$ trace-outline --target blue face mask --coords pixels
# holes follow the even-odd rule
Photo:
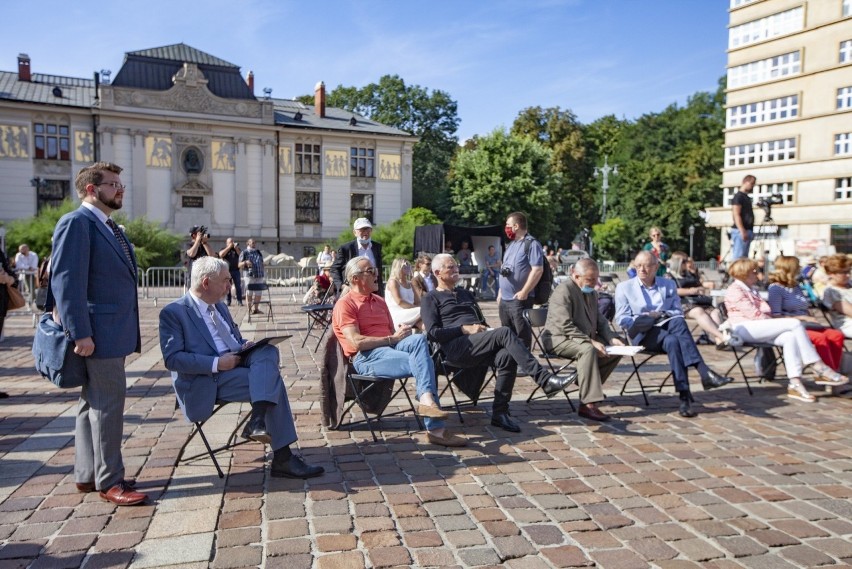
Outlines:
[[[584,286],[580,287],[580,289],[583,293],[588,294],[595,292],[595,288],[590,286]]]

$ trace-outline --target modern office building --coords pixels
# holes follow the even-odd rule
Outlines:
[[[316,84],[314,105],[255,95],[253,74],[243,77],[238,66],[184,44],[178,44],[128,53],[121,68],[110,81],[108,77],[76,78],[35,73],[35,65],[25,53],[18,56],[18,72],[0,72],[0,222],[32,216],[43,206],[76,197],[72,182],[78,169],[96,160],[112,161],[125,168],[121,178],[128,187],[123,210],[130,217],[146,216],[183,235],[193,225],[208,225],[216,243],[231,235],[242,242],[253,236],[265,250],[302,257],[322,242],[332,241],[358,217],[367,217],[379,224],[392,222],[412,206],[412,148],[417,139],[408,133],[325,104],[325,85]]]
[[[730,0],[725,146],[723,174],[724,207],[710,209],[710,224],[723,229],[723,255],[728,249],[727,228],[731,227],[730,200],[747,173],[758,177],[753,195],[757,227],[762,233],[755,236],[752,253],[762,249],[789,254],[822,254],[833,251],[852,253],[852,0]],[[779,195],[782,203],[771,206],[772,222],[761,227],[765,214],[756,203],[773,195]],[[778,243],[769,238],[777,231]]]

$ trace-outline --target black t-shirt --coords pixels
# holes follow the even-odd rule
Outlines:
[[[741,206],[741,216],[745,230],[752,230],[754,225],[754,216],[751,197],[748,193],[738,190],[733,197],[732,202],[732,206],[738,205]],[[736,224],[734,224],[732,228],[737,229]]]
[[[461,326],[481,323],[474,307],[476,301],[469,291],[457,287],[453,292],[440,290],[433,291],[425,295],[421,300],[421,316],[430,339],[442,344],[462,336]]]
[[[239,270],[238,264],[240,254],[236,250],[232,248],[221,258],[227,262],[229,267],[229,271],[234,271]]]

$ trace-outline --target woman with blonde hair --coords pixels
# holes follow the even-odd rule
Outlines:
[[[649,230],[650,241],[642,249],[649,252],[658,260],[658,268],[656,276],[664,276],[666,271],[666,262],[670,257],[670,249],[668,245],[662,242],[663,235],[661,229],[655,226]]]
[[[698,276],[687,271],[687,263],[688,255],[683,252],[677,251],[672,254],[668,264],[670,278],[676,282],[678,295],[681,299],[682,308],[685,316],[696,321],[707,336],[711,337],[716,345],[721,349],[728,345],[741,345],[742,341],[727,330],[720,330],[718,326],[721,322],[721,315],[718,309],[712,307],[712,298],[707,295],[707,290]]]
[[[408,260],[398,257],[393,262],[385,292],[385,300],[389,310],[395,327],[405,324],[420,328],[422,328],[420,313],[420,296],[418,292],[411,284],[411,266]]]
[[[803,371],[809,368],[815,375],[815,384],[820,385],[836,386],[848,383],[848,378],[836,372],[823,362],[810,340],[801,321],[794,318],[772,318],[770,307],[753,288],[758,279],[758,265],[755,261],[747,259],[738,259],[729,268],[729,273],[733,280],[725,295],[725,302],[732,331],[749,343],[768,343],[782,347],[785,367],[789,378],[787,397],[805,402],[815,402],[815,397],[809,393],[802,383]]]
[[[821,358],[832,370],[839,371],[844,347],[844,335],[842,331],[819,325],[816,318],[812,317],[808,310],[809,302],[803,291],[798,285],[798,277],[800,273],[800,266],[798,258],[793,256],[779,256],[774,261],[775,270],[769,275],[768,302],[773,318],[788,317],[795,318],[803,322],[807,334]]]

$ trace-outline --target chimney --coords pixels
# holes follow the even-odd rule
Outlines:
[[[246,81],[249,89],[252,95],[254,95],[254,76],[253,71],[249,70]]]
[[[18,79],[21,81],[32,82],[31,69],[31,61],[29,56],[23,52],[18,55]]]
[[[321,117],[325,117],[326,113],[326,95],[324,82],[321,81],[315,85],[315,102],[314,107],[315,114]]]

